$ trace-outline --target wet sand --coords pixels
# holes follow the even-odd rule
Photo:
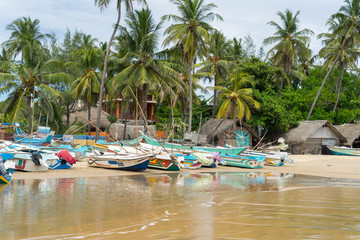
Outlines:
[[[192,170],[184,169],[180,171],[195,172],[258,172],[274,172],[299,174],[337,178],[360,179],[360,157],[328,155],[289,155],[290,158],[294,160],[294,163],[287,163],[281,167],[266,166],[262,169],[251,169],[223,166],[219,166],[216,168],[201,168],[197,170]],[[72,168],[63,170],[50,170],[46,172],[26,172],[16,171],[13,176],[12,180],[19,179],[35,179],[58,178],[91,177],[101,177],[125,175],[140,175],[145,174],[170,173],[165,171],[154,169],[148,169],[143,172],[136,172],[90,167],[86,161],[78,161]]]

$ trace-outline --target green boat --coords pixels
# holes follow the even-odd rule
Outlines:
[[[257,169],[263,168],[264,162],[259,162],[255,160],[248,160],[244,159],[234,160],[227,160],[229,159],[225,160],[225,163],[223,162],[218,163],[224,166],[231,166],[244,168]]]
[[[216,152],[220,154],[237,155],[238,155],[247,149],[249,147],[245,146],[247,147],[235,147],[231,148],[217,147],[194,147],[195,150],[201,151],[212,152]]]

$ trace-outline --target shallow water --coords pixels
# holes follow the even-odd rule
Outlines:
[[[184,173],[96,178],[81,178],[30,180],[15,180],[7,187],[0,189],[0,208],[2,215],[0,222],[0,239],[174,239],[360,239],[360,181],[314,177],[288,174],[240,173]]]

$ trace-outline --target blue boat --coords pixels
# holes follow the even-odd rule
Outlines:
[[[36,135],[32,137],[23,132],[18,124],[16,124],[15,127],[15,133],[13,136],[13,141],[19,143],[28,145],[41,146],[43,145],[50,144],[52,140],[54,133],[49,130],[51,129],[47,127],[43,127],[39,126],[38,130]]]
[[[9,184],[11,180],[12,176],[14,172],[15,164],[12,165],[14,166],[9,165],[9,163],[6,163],[7,159],[6,154],[4,156],[2,152],[0,162],[0,184]]]

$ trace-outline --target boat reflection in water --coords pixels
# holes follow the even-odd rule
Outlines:
[[[144,174],[118,177],[47,179],[41,180],[14,180],[0,192],[0,208],[2,213],[0,233],[3,239],[20,239],[24,238],[41,239],[165,239],[229,239],[233,238],[254,239],[354,239],[360,235],[359,220],[360,210],[358,206],[360,182],[356,181],[274,173],[241,172],[229,173],[197,173],[180,172],[149,175]]]

